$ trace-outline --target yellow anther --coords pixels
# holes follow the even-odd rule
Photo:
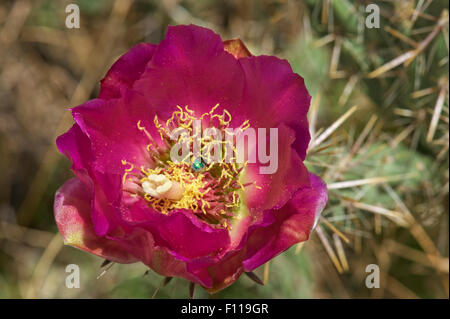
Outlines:
[[[186,104],[185,109],[188,113],[190,113],[191,116],[194,112],[194,111],[189,109],[188,104],[187,106]]]
[[[122,178],[122,185],[124,185],[126,180],[126,178],[129,172],[130,172],[134,169],[134,165],[130,163],[129,163],[125,160],[121,160],[122,165],[130,165],[130,167],[125,169],[124,172],[125,170],[125,172]]]
[[[138,129],[142,131],[143,129],[144,131],[145,127],[141,126],[141,121],[140,119],[137,123],[137,125]]]
[[[242,132],[249,128],[250,126],[249,120],[246,120],[241,126],[241,128],[240,128]]]
[[[228,125],[231,121],[232,117],[230,113],[225,109],[224,110],[224,115],[225,113],[228,117],[228,120],[227,121],[223,121]]]

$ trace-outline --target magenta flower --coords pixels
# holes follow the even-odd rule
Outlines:
[[[307,240],[327,200],[326,186],[318,177],[308,172],[303,163],[310,138],[307,119],[310,98],[302,78],[293,72],[287,61],[271,56],[252,56],[239,39],[223,42],[218,35],[207,29],[191,25],[169,27],[165,39],[158,45],[144,43],[136,45],[113,65],[101,83],[99,97],[71,110],[76,124],[57,139],[57,147],[73,162],[72,169],[76,177],[69,180],[57,191],[54,205],[55,219],[66,244],[118,263],[142,262],[160,275],[183,277],[213,293],[229,286],[244,272],[250,272],[295,244]],[[207,126],[216,127],[223,132],[228,128],[278,128],[278,169],[272,174],[261,174],[260,168],[268,165],[257,159],[255,163],[171,162],[170,150],[174,143],[168,131],[178,127],[186,127],[197,118]]]

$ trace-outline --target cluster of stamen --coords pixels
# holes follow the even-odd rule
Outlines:
[[[225,139],[225,141],[217,141],[210,137],[203,137],[193,130],[193,121],[200,120],[211,127],[215,127],[225,134],[237,134],[233,131],[227,130],[232,119],[230,114],[227,110],[223,110],[223,114],[215,114],[218,104],[208,112],[203,114],[198,118],[194,116],[194,112],[187,105],[184,109],[179,106],[169,119],[163,125],[155,115],[154,124],[158,131],[164,146],[160,146],[143,126],[138,121],[137,128],[145,134],[150,141],[146,148],[150,158],[148,167],[135,168],[133,164],[123,160],[123,165],[130,165],[125,170],[123,178],[124,190],[129,192],[133,196],[142,196],[154,210],[167,214],[174,210],[181,209],[188,209],[201,219],[216,227],[230,228],[230,220],[234,217],[241,204],[241,198],[239,194],[245,187],[253,185],[259,187],[254,183],[243,184],[240,180],[240,174],[245,168],[248,162],[236,163],[237,150],[233,143],[233,139]],[[188,146],[189,154],[182,161],[173,161],[170,157],[170,149],[176,143],[183,143]],[[204,150],[211,150],[214,143],[219,143],[225,157],[214,161],[209,157],[211,153]],[[201,158],[193,159],[193,145],[197,140],[200,146]],[[177,140],[173,140],[173,132],[182,128],[186,134],[181,134]],[[237,130],[242,132],[249,127],[249,121],[245,121]],[[231,161],[224,160],[232,149]],[[130,187],[130,183],[135,187]]]

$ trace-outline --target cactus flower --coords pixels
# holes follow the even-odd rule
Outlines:
[[[118,263],[141,262],[162,276],[185,278],[212,293],[229,286],[245,272],[250,272],[295,244],[307,240],[327,202],[327,190],[320,178],[308,172],[303,163],[310,138],[307,117],[310,98],[302,77],[293,72],[288,62],[273,56],[253,56],[240,40],[222,41],[220,37],[209,29],[191,25],[169,27],[165,38],[158,44],[141,43],[133,47],[114,64],[101,82],[99,97],[71,109],[75,124],[56,140],[58,148],[72,163],[73,178],[67,181],[56,193],[54,205],[55,220],[66,244]],[[193,121],[200,121],[204,126],[217,128],[225,136],[227,128],[237,128],[237,135],[251,128],[276,128],[279,138],[276,142],[277,170],[265,175],[260,169],[268,164],[260,158],[239,163],[209,162],[204,158],[194,161],[173,161],[170,153],[175,141],[170,133],[181,127],[189,130]],[[259,141],[249,149],[270,148]],[[237,147],[231,147],[232,158],[239,156]],[[207,144],[204,139],[199,141],[201,148]],[[246,151],[245,158],[249,159],[251,151]]]

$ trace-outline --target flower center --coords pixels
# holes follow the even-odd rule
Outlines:
[[[235,212],[241,207],[241,197],[238,192],[251,185],[260,188],[254,183],[242,184],[239,176],[248,163],[230,163],[221,161],[213,161],[202,156],[193,160],[172,161],[170,157],[170,150],[173,145],[180,142],[184,143],[189,150],[189,155],[193,155],[194,139],[198,138],[200,149],[210,149],[212,144],[218,142],[206,137],[197,137],[190,124],[199,119],[207,124],[209,119],[209,127],[214,127],[224,134],[231,134],[227,129],[231,119],[230,113],[225,109],[222,114],[215,114],[217,104],[208,112],[203,114],[198,118],[194,117],[193,112],[187,105],[184,109],[179,107],[163,125],[155,115],[154,123],[165,146],[160,148],[146,129],[138,121],[137,125],[138,129],[146,134],[150,141],[147,147],[151,160],[148,166],[137,169],[130,163],[124,160],[121,163],[131,165],[125,171],[123,178],[124,190],[135,196],[142,196],[154,210],[167,214],[176,209],[188,209],[201,219],[212,225],[223,228],[231,228],[230,220],[235,217]],[[177,141],[172,140],[171,132],[180,128],[186,129],[189,134],[180,135]],[[220,146],[225,153],[231,150],[232,156],[236,159],[236,148],[224,142]],[[238,129],[242,131],[249,127],[249,122],[245,121]]]

